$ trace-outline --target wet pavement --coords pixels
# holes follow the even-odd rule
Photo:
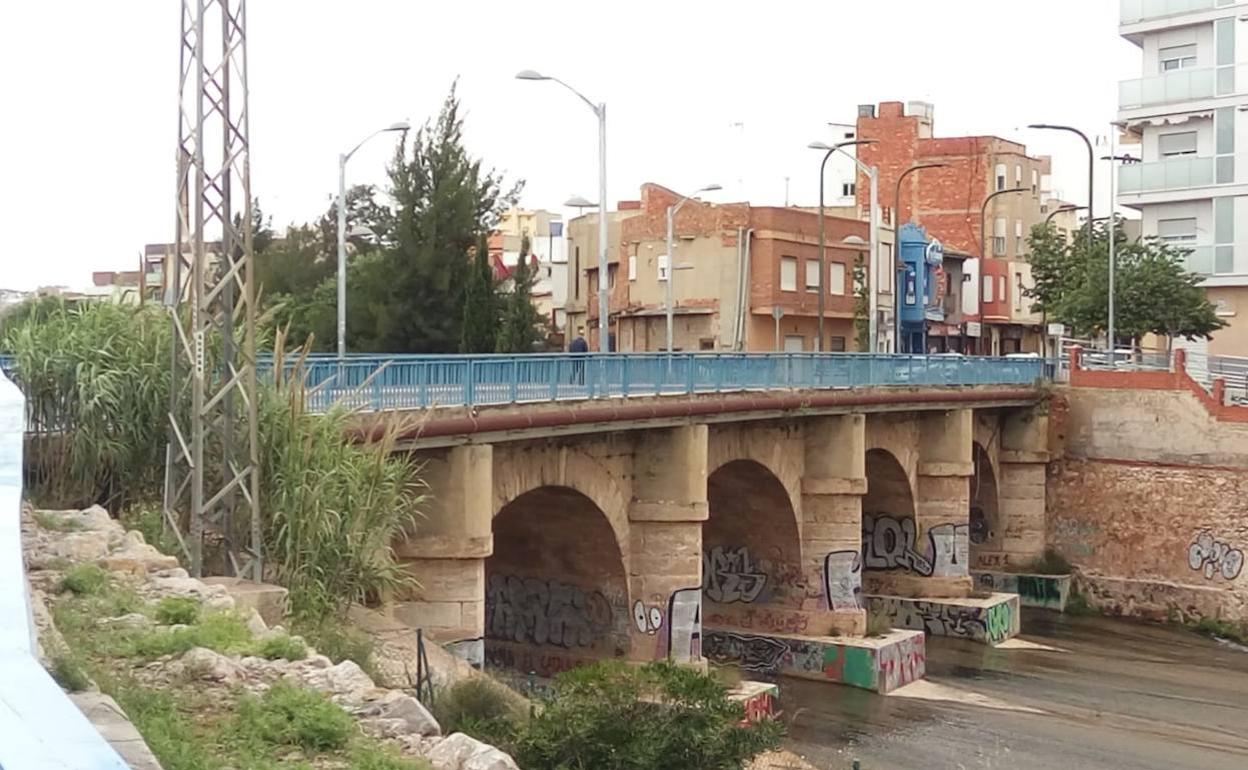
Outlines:
[[[849,768],[852,759],[860,759],[862,770],[929,770],[987,768],[1007,770],[1200,770],[1248,770],[1248,650],[1201,637],[1183,629],[1114,619],[1072,617],[1031,609],[1024,614],[1023,635],[1006,649],[945,638],[928,638],[927,681],[884,696],[847,687],[794,680],[781,681],[781,707],[790,726],[789,748],[823,770]]]

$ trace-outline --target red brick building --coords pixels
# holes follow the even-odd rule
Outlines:
[[[1045,222],[1050,158],[1028,156],[1025,145],[992,136],[934,137],[932,106],[924,103],[883,102],[878,106],[861,106],[857,123],[857,139],[874,142],[857,146],[858,156],[864,163],[879,168],[879,188],[885,222],[916,222],[941,241],[948,252],[969,255],[963,267],[964,321],[960,328],[942,329],[949,337],[932,341],[936,349],[1004,353],[1040,351],[1041,319],[1033,313],[1022,289],[1030,285],[1030,270],[1026,260],[1026,239],[1033,225]],[[981,232],[981,209],[992,192],[1022,187],[1022,192],[999,195],[989,203],[985,220],[989,233]],[[943,168],[925,168],[906,175],[896,203],[898,178],[911,166],[929,163],[943,164]],[[866,208],[868,183],[864,175],[856,186],[859,208]],[[988,327],[983,336],[977,334],[981,322]],[[987,257],[982,270],[978,258]]]

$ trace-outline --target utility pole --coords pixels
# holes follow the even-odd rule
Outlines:
[[[251,271],[253,246],[246,41],[246,0],[181,0],[177,181],[177,212],[171,286],[166,298],[173,332],[166,479],[163,508],[166,523],[177,532],[193,576],[203,575],[205,531],[221,539],[227,573],[259,579],[263,576],[259,498],[254,288]],[[235,524],[247,521],[250,535],[241,538]]]

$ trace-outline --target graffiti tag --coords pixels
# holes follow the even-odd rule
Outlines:
[[[703,589],[708,599],[717,603],[752,602],[757,598],[767,584],[767,575],[757,569],[746,547],[729,547],[717,546],[704,553]]]
[[[1188,547],[1188,565],[1194,571],[1203,571],[1205,578],[1210,580],[1219,574],[1227,580],[1234,580],[1240,573],[1244,564],[1244,554],[1242,550],[1233,548],[1227,543],[1216,540],[1212,532],[1207,530],[1199,533]]]
[[[701,611],[702,593],[699,588],[685,588],[673,592],[668,603],[667,624],[667,648],[669,659],[678,662],[691,662],[699,660],[702,656],[702,634]]]
[[[849,611],[862,609],[861,595],[862,591],[861,581],[862,559],[857,551],[838,551],[830,553],[825,557],[824,570],[825,593],[829,609],[835,611]]]
[[[963,524],[943,524],[930,528],[925,549],[921,553],[916,546],[916,525],[912,518],[899,519],[886,515],[872,516],[864,515],[862,520],[863,534],[863,553],[865,568],[876,570],[908,570],[925,577],[966,574],[969,557],[968,526]]]
[[[1011,604],[1007,602],[987,607],[966,606],[890,597],[883,597],[872,601],[871,611],[888,619],[894,627],[922,630],[931,635],[983,640],[994,644],[1004,640],[1017,630],[1018,619]]]
[[[508,641],[560,646],[567,648],[589,646],[612,625],[612,609],[602,593],[551,580],[494,575],[489,580],[486,601],[486,630],[490,638]]]
[[[778,640],[766,637],[741,635],[732,633],[711,631],[706,633],[703,645],[706,657],[717,664],[736,664],[747,670],[763,673],[774,673],[778,670],[782,658],[789,650],[788,645]]]

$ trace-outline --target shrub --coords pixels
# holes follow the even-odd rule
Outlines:
[[[307,658],[307,647],[302,640],[283,634],[277,634],[262,640],[257,646],[257,651],[260,656],[269,660],[284,659],[290,661],[298,661]]]
[[[1049,548],[1044,551],[1042,555],[1029,565],[1028,570],[1036,574],[1045,575],[1070,575],[1073,571],[1073,567],[1068,560],[1054,549]]]
[[[778,746],[784,730],[774,719],[743,726],[744,707],[728,699],[725,687],[708,674],[667,662],[650,663],[639,668],[613,660],[563,673],[555,680],[555,698],[520,731],[514,757],[525,770],[559,770],[573,767],[594,768],[598,770],[665,770],[676,767],[701,768],[740,768],[755,755]]]
[[[511,725],[523,716],[515,709],[515,697],[501,685],[485,677],[472,677],[459,680],[448,688],[438,692],[433,702],[433,714],[446,734],[454,732],[464,732],[483,741],[487,739],[482,733],[492,736],[507,735],[513,732]]]
[[[309,751],[339,750],[346,747],[356,728],[354,719],[339,707],[317,692],[278,682],[261,697],[245,696],[238,702],[233,731],[244,741],[293,746]]]
[[[1065,614],[1073,616],[1090,616],[1103,614],[1100,609],[1090,604],[1086,597],[1072,587],[1064,610]]]
[[[1189,623],[1188,627],[1192,630],[1203,635],[1219,639],[1224,639],[1243,644],[1248,644],[1248,623],[1239,623],[1213,618],[1204,617],[1193,623]]]
[[[887,614],[881,613],[868,612],[866,619],[867,623],[866,636],[871,637],[879,637],[888,634],[892,629],[892,620]]]
[[[187,597],[167,597],[160,601],[155,610],[155,618],[158,623],[169,625],[179,624],[184,625],[191,625],[198,622],[200,614],[200,605],[197,600]]]
[[[80,596],[86,596],[99,594],[107,587],[108,581],[107,573],[101,568],[91,563],[74,567],[67,572],[60,582],[59,589],[63,592],[68,591]]]
[[[165,523],[162,509],[160,503],[146,503],[129,506],[120,514],[119,521],[128,530],[137,530],[143,535],[146,542],[165,554],[182,559],[183,554],[176,535]]]
[[[52,668],[50,673],[54,680],[65,690],[69,692],[80,692],[88,689],[91,683],[89,677],[80,665],[70,657],[63,655],[58,655],[52,658]]]

